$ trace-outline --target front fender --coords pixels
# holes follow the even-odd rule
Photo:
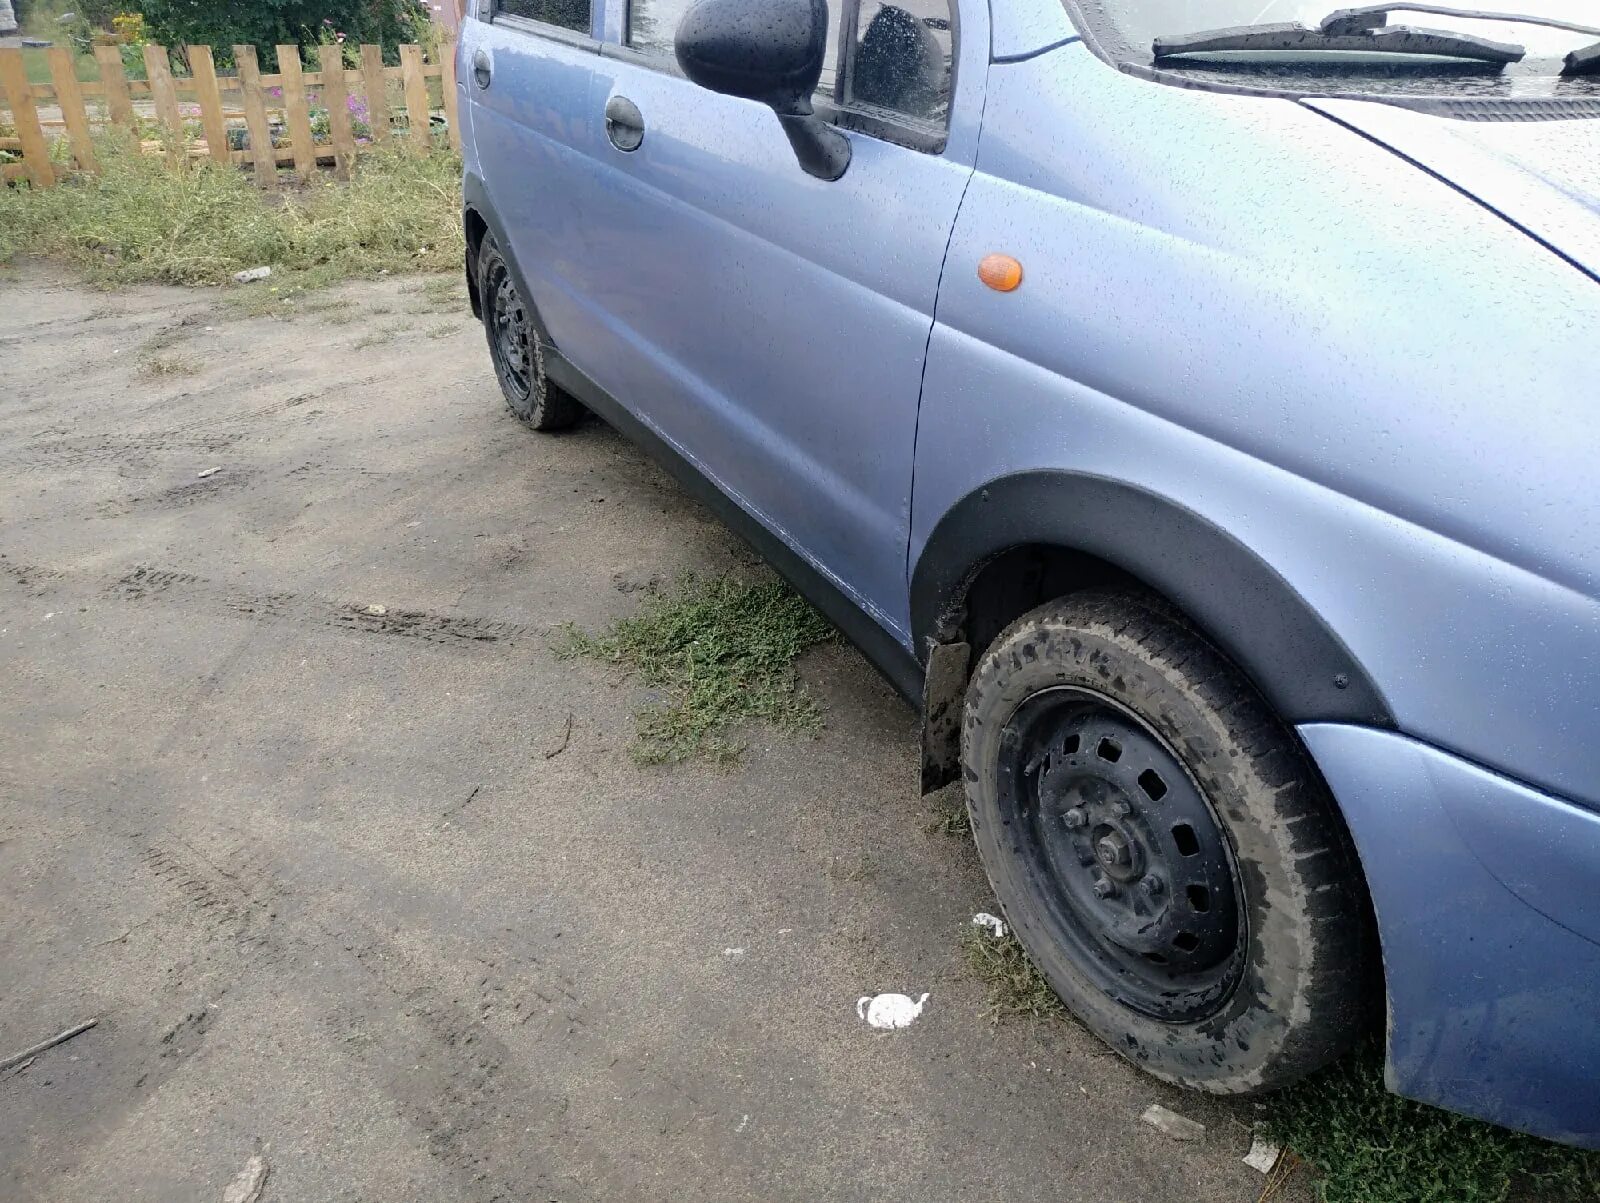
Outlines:
[[[912,574],[911,612],[915,646],[922,652],[957,635],[949,620],[962,606],[967,586],[984,563],[1010,548],[1036,544],[1086,553],[1117,567],[1174,602],[1249,675],[1281,716],[1291,722],[1345,722],[1384,727],[1394,725],[1386,700],[1370,676],[1335,633],[1287,581],[1240,542],[1192,510],[1155,493],[1105,477],[1062,470],[1034,470],[1003,477],[967,494],[941,517],[923,547]]]

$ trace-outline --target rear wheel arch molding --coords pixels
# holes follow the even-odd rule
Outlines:
[[[1391,728],[1395,725],[1384,695],[1339,637],[1293,586],[1255,552],[1200,514],[1158,493],[1106,477],[1058,470],[1036,470],[998,478],[966,495],[941,516],[916,562],[911,579],[911,619],[916,652],[925,667],[923,784],[926,791],[952,779],[956,758],[947,738],[959,725],[959,705],[971,668],[984,648],[972,645],[968,595],[987,568],[1008,552],[1033,547],[1083,558],[1160,594],[1226,654],[1251,679],[1282,719],[1292,724],[1322,720]],[[999,617],[1001,627],[1031,607],[1026,604],[1014,614]]]
[[[529,306],[534,323],[540,334],[549,342],[548,332],[533,300],[533,294],[515,258],[507,231],[489,199],[482,178],[466,173],[463,178],[463,202],[462,215],[465,240],[465,270],[469,299],[475,316],[482,317],[482,299],[478,294],[477,267],[477,253],[485,236],[492,236],[498,246],[519,291]]]

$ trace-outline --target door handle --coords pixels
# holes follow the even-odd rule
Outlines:
[[[489,87],[492,77],[492,68],[490,58],[484,50],[478,49],[474,54],[472,64],[472,74],[479,88],[484,89]]]
[[[624,96],[614,94],[605,107],[605,121],[607,136],[616,148],[625,152],[637,151],[644,137],[644,123],[642,115],[636,104]]]

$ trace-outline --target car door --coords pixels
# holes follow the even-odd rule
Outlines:
[[[486,202],[551,334],[559,343],[579,313],[563,300],[574,291],[574,251],[582,242],[586,218],[579,203],[583,169],[604,141],[600,125],[586,118],[605,15],[601,0],[478,0],[475,17],[462,27],[462,85],[470,98],[468,131],[473,143],[468,170],[476,169]]]
[[[963,10],[960,37],[948,0],[834,0],[830,17],[838,33],[817,109],[848,133],[854,154],[845,176],[829,183],[803,173],[770,109],[700,89],[681,76],[672,53],[672,34],[689,0],[611,0],[615,33],[594,65],[587,118],[599,132],[623,102],[638,116],[591,142],[591,172],[577,199],[583,210],[580,300],[590,318],[555,336],[565,355],[838,585],[907,647],[906,552],[916,419],[923,364],[947,241],[972,167],[988,46],[987,9]]]

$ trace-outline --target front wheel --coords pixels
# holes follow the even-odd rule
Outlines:
[[[484,324],[492,362],[507,406],[518,419],[536,431],[551,432],[568,429],[580,420],[585,410],[580,402],[545,377],[542,341],[528,304],[519,291],[504,256],[492,236],[485,236],[476,258]]]
[[[1217,650],[1169,613],[1136,594],[1081,594],[1039,607],[1010,626],[985,653],[968,688],[961,749],[972,825],[984,867],[1019,940],[1069,1009],[1121,1054],[1164,1080],[1217,1093],[1256,1093],[1280,1087],[1329,1061],[1352,1043],[1365,1024],[1369,931],[1365,895],[1352,849],[1323,786],[1290,732]]]

